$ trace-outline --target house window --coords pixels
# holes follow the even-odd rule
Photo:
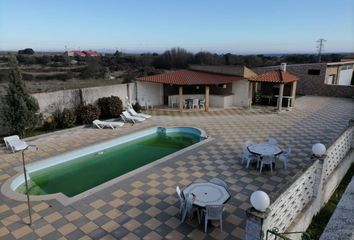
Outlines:
[[[318,69],[309,69],[308,71],[308,75],[320,75],[320,70]]]

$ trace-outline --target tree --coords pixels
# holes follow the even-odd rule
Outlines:
[[[169,69],[174,68],[180,69],[181,68],[186,68],[193,60],[193,54],[182,48],[173,48],[171,49],[166,51],[161,55],[158,56],[154,63],[154,67],[161,68]]]
[[[23,137],[27,131],[32,130],[38,125],[41,116],[37,113],[39,109],[39,105],[35,98],[28,93],[22,80],[22,76],[18,68],[15,67],[10,70],[8,79],[9,81],[7,90],[7,94],[4,98],[3,103],[0,108],[1,116],[4,124],[13,132]]]
[[[19,49],[18,54],[26,54],[33,55],[34,54],[34,50],[31,48],[25,48],[27,49],[20,50]]]

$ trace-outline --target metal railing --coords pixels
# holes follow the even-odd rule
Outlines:
[[[272,229],[268,229],[266,233],[266,240],[270,239],[271,235],[273,235],[276,237],[273,239],[277,240],[275,239],[292,240],[286,235],[297,234],[302,234],[301,238],[304,240],[312,240],[312,238],[310,234],[305,232],[287,232],[279,233],[279,229],[275,227]]]

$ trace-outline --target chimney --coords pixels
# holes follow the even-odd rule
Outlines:
[[[284,63],[281,63],[280,68],[281,71],[286,72],[286,65],[288,64]]]

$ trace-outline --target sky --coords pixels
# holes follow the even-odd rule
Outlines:
[[[17,0],[0,0],[0,50],[16,50],[29,47],[37,51],[61,51],[67,49],[93,49],[103,51],[123,50],[125,52],[162,52],[173,47],[182,47],[192,52],[205,51],[220,53],[249,54],[276,53],[316,53],[316,41],[321,38],[326,39],[324,52],[354,52],[354,0],[330,0],[175,0]]]

